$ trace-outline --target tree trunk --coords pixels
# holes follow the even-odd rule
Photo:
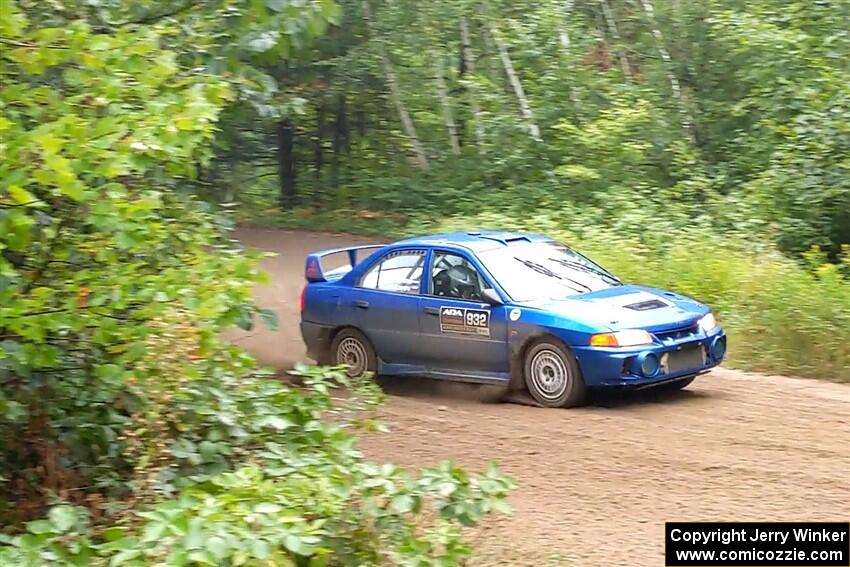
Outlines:
[[[460,145],[457,127],[455,123],[450,100],[448,94],[448,90],[444,75],[444,67],[442,55],[438,52],[435,52],[431,54],[434,62],[434,70],[437,86],[437,90],[443,113],[444,120],[448,133],[451,148],[454,155],[460,155]]]
[[[294,207],[296,203],[295,166],[295,160],[293,152],[295,134],[291,122],[287,119],[278,123],[277,128],[277,138],[278,146],[277,150],[278,164],[278,171],[280,191],[280,205],[282,210],[288,210]]]
[[[678,104],[682,128],[690,138],[694,142],[693,121],[688,110],[683,97],[680,84],[673,68],[672,59],[665,45],[663,35],[655,19],[653,6],[650,0],[641,0],[641,4],[649,22],[653,36],[655,40],[657,49],[666,68],[667,77],[670,84],[672,93]]]
[[[365,111],[361,108],[355,112],[355,126],[358,136],[362,138],[366,136],[367,128],[367,115]]]
[[[501,67],[499,59],[499,54],[494,42],[493,38],[486,28],[481,30],[481,34],[490,68],[491,78],[495,81],[499,80],[501,73]],[[488,21],[488,10],[486,4],[482,2],[478,5],[479,19],[483,22]],[[482,26],[485,24],[479,24]]]
[[[541,141],[539,126],[534,122],[533,115],[527,98],[525,92],[512,64],[506,45],[497,37],[495,27],[490,23],[490,33],[498,50],[503,67],[518,101],[522,115],[526,122],[531,137],[536,141]]]
[[[575,0],[567,0],[563,2],[563,16],[562,21],[559,26],[559,31],[558,38],[561,49],[564,55],[567,55],[571,44],[570,38],[567,29],[567,24],[570,18]]]
[[[378,46],[383,68],[390,91],[390,96],[397,110],[403,129],[413,148],[416,165],[423,169],[427,169],[428,165],[427,157],[416,131],[414,123],[403,102],[397,77],[382,39],[378,35],[375,29],[368,0],[363,0],[362,4],[364,16],[369,29]]]
[[[313,198],[316,203],[320,203],[324,190],[322,172],[324,157],[324,141],[323,137],[325,128],[324,124],[325,112],[325,105],[321,102],[317,109],[316,126],[314,142],[314,193]]]
[[[458,84],[457,91],[459,92],[460,103],[464,108],[469,105],[469,94],[468,89],[464,83],[467,72],[466,63],[463,50],[463,43],[461,39],[459,46],[458,68],[457,70]],[[461,148],[465,145],[467,130],[465,113],[461,112],[456,116],[456,121],[458,136],[458,141]]]
[[[621,39],[615,19],[607,0],[599,0],[603,11],[603,16],[609,31],[617,44],[616,51],[624,76],[631,82],[633,74],[626,54],[621,45]]]
[[[555,0],[561,7],[562,16],[558,25],[558,41],[560,46],[563,65],[568,68],[569,72],[568,76],[572,78],[574,74],[573,70],[569,68],[572,60],[570,56],[570,51],[571,41],[569,35],[568,28],[575,2],[574,0]],[[579,107],[579,102],[575,87],[575,81],[569,81],[568,90],[570,100],[576,109]]]
[[[471,49],[471,41],[466,17],[461,16],[460,21],[461,45],[461,56],[460,60],[461,68],[461,76],[463,77],[467,72],[474,76],[475,70],[475,63]],[[474,92],[469,95],[470,109],[473,116],[474,125],[475,129],[476,143],[479,147],[482,145],[484,137],[483,125],[481,121],[480,109]]]
[[[340,181],[340,159],[343,148],[344,141],[348,138],[347,126],[346,95],[339,95],[336,111],[336,115],[334,123],[334,132],[332,146],[331,184],[335,189],[339,187]]]

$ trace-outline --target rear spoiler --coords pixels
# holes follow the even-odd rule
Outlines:
[[[327,257],[335,254],[346,253],[349,259],[350,269],[354,268],[360,259],[357,253],[362,250],[378,249],[386,246],[386,244],[376,244],[374,245],[365,245],[325,250],[316,252],[308,255],[306,259],[305,268],[305,277],[308,282],[316,282],[327,281],[325,271],[321,261]],[[338,269],[331,272],[337,272]]]

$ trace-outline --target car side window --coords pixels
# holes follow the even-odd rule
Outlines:
[[[418,294],[420,290],[420,283],[424,266],[425,250],[402,250],[391,252],[378,261],[362,278],[359,285],[364,288],[401,293]]]
[[[431,270],[431,295],[461,299],[481,300],[481,292],[485,287],[483,278],[469,260],[460,255],[447,252],[435,252]]]

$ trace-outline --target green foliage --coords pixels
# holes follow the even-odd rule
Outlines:
[[[193,383],[192,392],[168,402],[170,419],[186,427],[171,443],[169,465],[160,472],[179,470],[178,493],[144,506],[128,524],[101,526],[97,536],[92,535],[86,510],[65,505],[53,506],[47,519],[29,522],[26,533],[8,539],[8,546],[0,550],[0,563],[11,566],[60,565],[386,565],[457,565],[470,556],[471,550],[463,538],[465,528],[476,526],[488,513],[509,511],[504,499],[513,484],[492,467],[482,476],[472,476],[448,463],[422,471],[414,478],[396,466],[366,463],[356,448],[353,431],[377,425],[369,415],[381,400],[380,389],[369,379],[352,386],[340,369],[300,368],[296,373],[303,386],[295,387],[272,378],[255,377],[251,381],[230,376]],[[342,406],[332,403],[340,385],[349,389]],[[222,470],[222,458],[231,464]]]
[[[47,518],[30,522],[27,526],[27,532],[14,538],[2,536],[4,545],[0,549],[0,560],[5,565],[17,567],[53,564],[68,566],[89,566],[95,557],[95,545],[88,534],[89,526],[88,512],[83,508],[66,505],[58,505],[50,509]]]
[[[260,278],[251,255],[243,255],[221,235],[225,225],[196,200],[179,192],[196,159],[204,159],[219,111],[232,98],[226,82],[203,71],[180,70],[174,51],[160,47],[157,34],[149,29],[122,28],[110,34],[100,33],[80,19],[53,28],[32,18],[15,3],[4,3],[4,30],[16,47],[2,50],[0,106],[4,157],[0,172],[4,182],[0,200],[0,339],[1,406],[0,469],[9,472],[7,482],[0,486],[0,501],[21,501],[14,511],[25,517],[42,508],[46,498],[72,490],[75,501],[126,493],[128,473],[135,465],[123,450],[122,437],[150,393],[133,391],[132,383],[173,371],[186,379],[205,371],[190,361],[215,350],[220,329],[252,316],[251,285]]]
[[[711,1],[499,2],[370,2],[376,29],[367,31],[362,1],[342,1],[344,31],[335,31],[277,81],[306,102],[293,119],[298,131],[292,160],[304,207],[401,214],[452,215],[494,210],[523,216],[545,207],[554,214],[582,214],[589,224],[620,228],[660,221],[676,225],[708,217],[717,229],[748,233],[748,240],[771,241],[796,258],[813,246],[823,247],[832,262],[850,239],[850,189],[848,185],[848,83],[850,44],[846,31],[850,15],[846,2]],[[243,153],[221,152],[235,171],[218,178],[227,195],[248,206],[276,207],[281,183],[278,174],[273,121],[252,122],[251,132],[239,136]],[[429,167],[418,167],[411,161],[414,135],[425,149]],[[435,75],[436,60],[443,61],[445,93]],[[530,115],[523,114],[515,85],[520,84]],[[528,136],[531,121],[541,130],[540,141]],[[467,53],[461,47],[461,26],[468,30]],[[400,124],[402,107],[416,129]],[[510,81],[500,42],[515,74]],[[461,145],[457,152],[450,143],[453,130]],[[251,208],[240,215],[249,221],[258,210]]]
[[[413,477],[395,466],[368,464],[356,449],[355,431],[382,429],[373,414],[382,397],[373,381],[350,384],[341,369],[298,369],[294,385],[256,370],[252,359],[220,338],[221,331],[235,324],[248,330],[258,318],[271,327],[277,323],[274,313],[253,305],[251,287],[265,278],[256,268],[257,254],[244,251],[227,237],[231,222],[194,196],[212,154],[212,141],[224,111],[240,104],[261,105],[269,116],[280,115],[292,100],[250,90],[264,79],[257,68],[289,53],[339,16],[334,2],[195,2],[177,6],[158,2],[62,2],[50,13],[40,3],[0,1],[0,149],[5,157],[0,166],[0,452],[0,564],[12,566],[71,565],[386,565],[456,565],[471,554],[463,532],[491,512],[508,511],[504,499],[512,484],[494,468],[476,477],[447,463]]]
[[[742,190],[752,202],[753,214],[775,223],[780,246],[801,254],[814,244],[829,249],[834,259],[842,244],[850,243],[850,176],[848,172],[850,149],[850,90],[847,85],[849,42],[846,31],[849,14],[846,6],[766,3],[767,7],[756,14],[722,11],[711,19],[713,37],[735,60],[737,65],[733,72],[741,91],[735,103],[733,116],[750,126],[745,130],[739,127],[728,142],[734,145],[733,163],[744,183]]]

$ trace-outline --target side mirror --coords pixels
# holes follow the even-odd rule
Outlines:
[[[494,306],[501,305],[504,303],[496,291],[492,288],[487,288],[481,291],[481,297],[482,301],[488,304]]]

